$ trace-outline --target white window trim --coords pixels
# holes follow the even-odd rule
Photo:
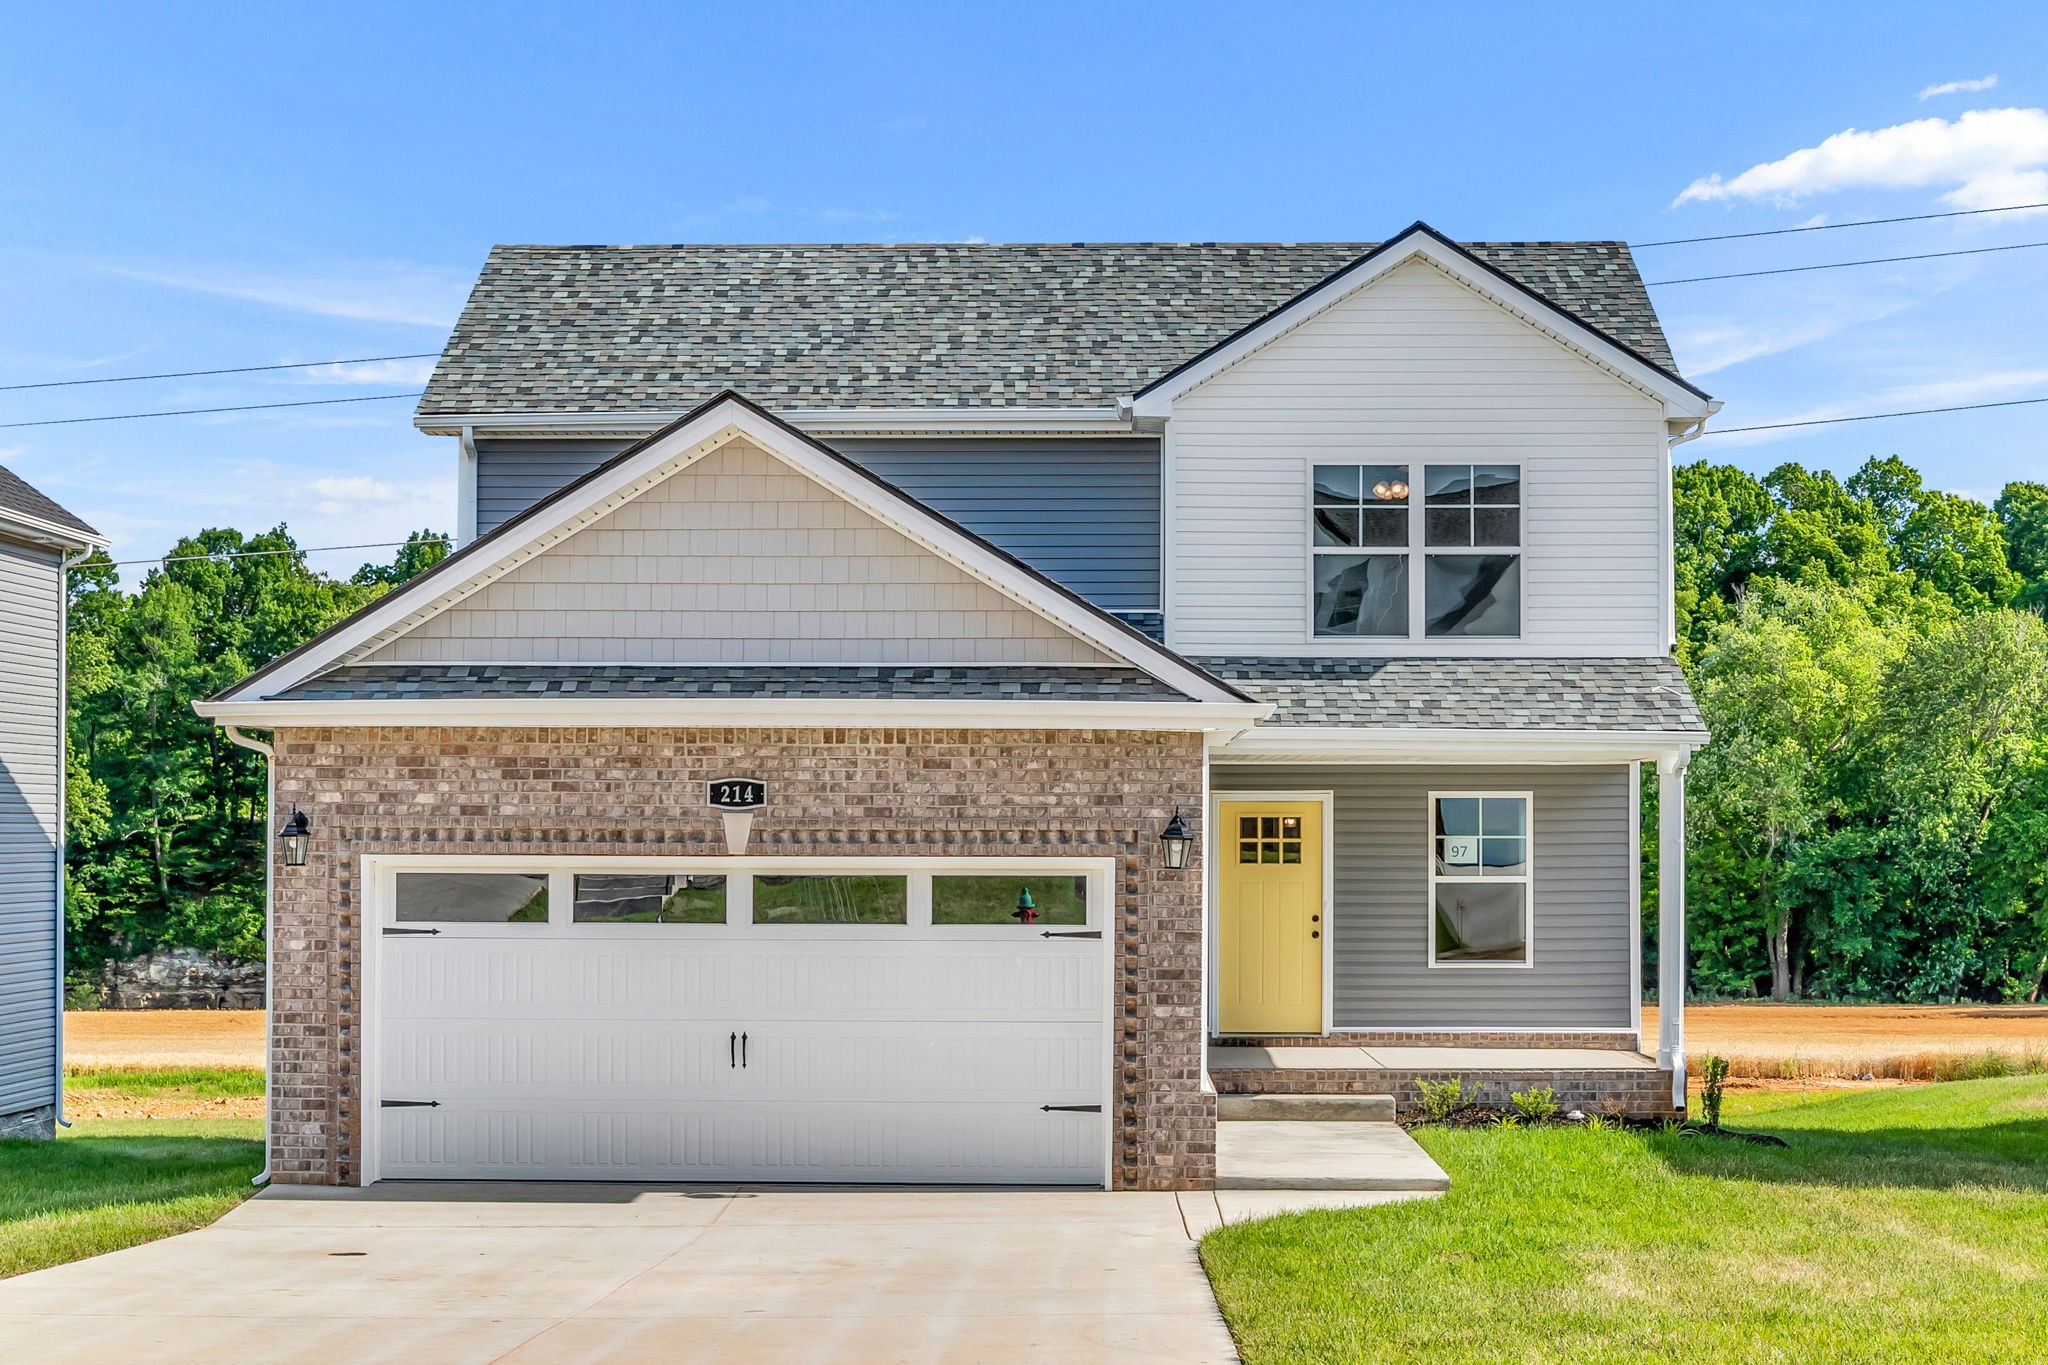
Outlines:
[[[1528,970],[1536,965],[1536,908],[1535,887],[1536,818],[1533,790],[1431,790],[1425,798],[1425,862],[1427,877],[1424,924],[1426,965],[1429,970]],[[1440,881],[1470,882],[1475,880],[1524,885],[1525,949],[1522,961],[1484,960],[1438,962],[1435,950],[1436,889]],[[1525,843],[1524,872],[1520,877],[1470,878],[1440,877],[1436,869],[1435,846],[1436,805],[1439,800],[1463,798],[1492,799],[1521,799],[1524,803]]]
[[[1529,611],[1527,534],[1529,521],[1528,468],[1526,460],[1432,460],[1398,456],[1374,459],[1370,454],[1306,458],[1302,466],[1302,535],[1307,562],[1304,641],[1321,651],[1336,650],[1369,654],[1390,644],[1448,645],[1466,648],[1524,643],[1527,636]],[[1408,543],[1405,547],[1320,546],[1315,543],[1315,469],[1319,466],[1363,466],[1372,464],[1396,465],[1409,470]],[[1425,491],[1430,465],[1446,467],[1500,464],[1516,467],[1520,481],[1518,539],[1514,546],[1430,546],[1426,544]],[[1506,554],[1516,557],[1520,605],[1516,634],[1494,636],[1428,635],[1426,603],[1427,559],[1433,555],[1473,555]],[[1363,636],[1318,633],[1316,629],[1316,561],[1318,556],[1335,554],[1401,556],[1408,560],[1408,634]]]
[[[904,874],[924,883],[923,925],[793,926],[801,931],[837,930],[837,935],[899,942],[970,938],[1028,937],[1047,932],[1042,926],[931,926],[929,880],[932,873],[1072,872],[1089,876],[1088,930],[1099,934],[1103,1039],[1104,1112],[1102,1158],[1106,1178],[1113,1172],[1117,1126],[1114,1120],[1118,997],[1113,972],[1115,935],[1109,933],[1119,868],[1114,858],[1011,857],[803,857],[370,854],[360,856],[358,884],[365,899],[356,918],[359,971],[356,996],[361,1124],[357,1179],[365,1187],[381,1179],[382,1018],[383,928],[395,922],[395,875],[401,871],[546,871],[550,877],[550,919],[537,928],[543,937],[565,937],[582,927],[556,917],[558,879],[580,872],[725,870],[729,875],[762,870],[828,875],[835,873]],[[730,931],[733,919],[729,900],[727,925],[606,926],[605,939],[673,937],[676,930]],[[915,922],[918,903],[914,889],[908,916]],[[486,931],[503,926],[453,926]],[[1082,926],[1054,926],[1071,933]]]

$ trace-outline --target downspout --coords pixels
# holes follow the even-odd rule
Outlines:
[[[60,554],[58,581],[57,727],[58,741],[56,784],[55,890],[53,1032],[54,1122],[65,1129],[72,1126],[65,1113],[64,1062],[64,1003],[66,944],[68,823],[68,637],[69,573],[93,554],[92,546],[65,556]]]
[[[275,822],[275,753],[270,744],[250,738],[234,725],[223,725],[223,731],[232,743],[259,753],[265,757],[266,799],[262,845],[265,868],[263,910],[264,978],[264,1068],[263,1167],[251,1183],[258,1186],[266,1185],[270,1179],[272,1091],[273,970],[272,955],[273,927],[274,871],[269,841],[270,832]]]
[[[458,496],[456,542],[451,551],[466,547],[477,538],[478,486],[479,464],[473,426],[465,425],[460,430],[458,452]]]

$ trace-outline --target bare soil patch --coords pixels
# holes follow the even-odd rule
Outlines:
[[[264,1101],[261,1096],[208,1097],[174,1091],[148,1096],[138,1096],[111,1089],[66,1088],[65,1117],[72,1119],[141,1119],[166,1120],[240,1118],[262,1118]]]
[[[264,1021],[261,1010],[96,1010],[65,1013],[65,1061],[69,1067],[168,1067],[175,1066],[263,1068]],[[211,1116],[226,1116],[233,1111],[207,1111]]]
[[[1687,1050],[1697,1072],[1699,1059],[1713,1053],[1731,1061],[1731,1079],[1809,1083],[1824,1081],[1922,1081],[1946,1079],[1968,1069],[1973,1059],[2010,1058],[2017,1064],[2048,1063],[2048,1005],[1858,1006],[1743,1003],[1687,1006],[1686,1015]],[[1644,1038],[1655,1040],[1657,1008],[1644,1006]]]

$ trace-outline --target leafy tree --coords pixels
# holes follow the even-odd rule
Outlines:
[[[410,542],[384,576],[367,583],[339,582],[310,568],[286,528],[252,536],[214,528],[180,541],[131,594],[120,591],[113,566],[100,554],[75,570],[71,584],[70,717],[71,833],[69,925],[72,969],[89,971],[108,956],[182,944],[245,957],[260,951],[264,781],[260,757],[236,746],[192,711],[192,701],[218,691],[381,594],[435,550]]]
[[[358,585],[379,585],[395,587],[439,563],[449,555],[451,544],[449,536],[428,529],[410,533],[389,564],[365,563],[352,577],[351,582]]]
[[[2048,608],[2048,483],[2017,482],[2008,484],[1993,506],[2004,537],[2009,566],[2022,582],[2015,604],[2038,612]]]

